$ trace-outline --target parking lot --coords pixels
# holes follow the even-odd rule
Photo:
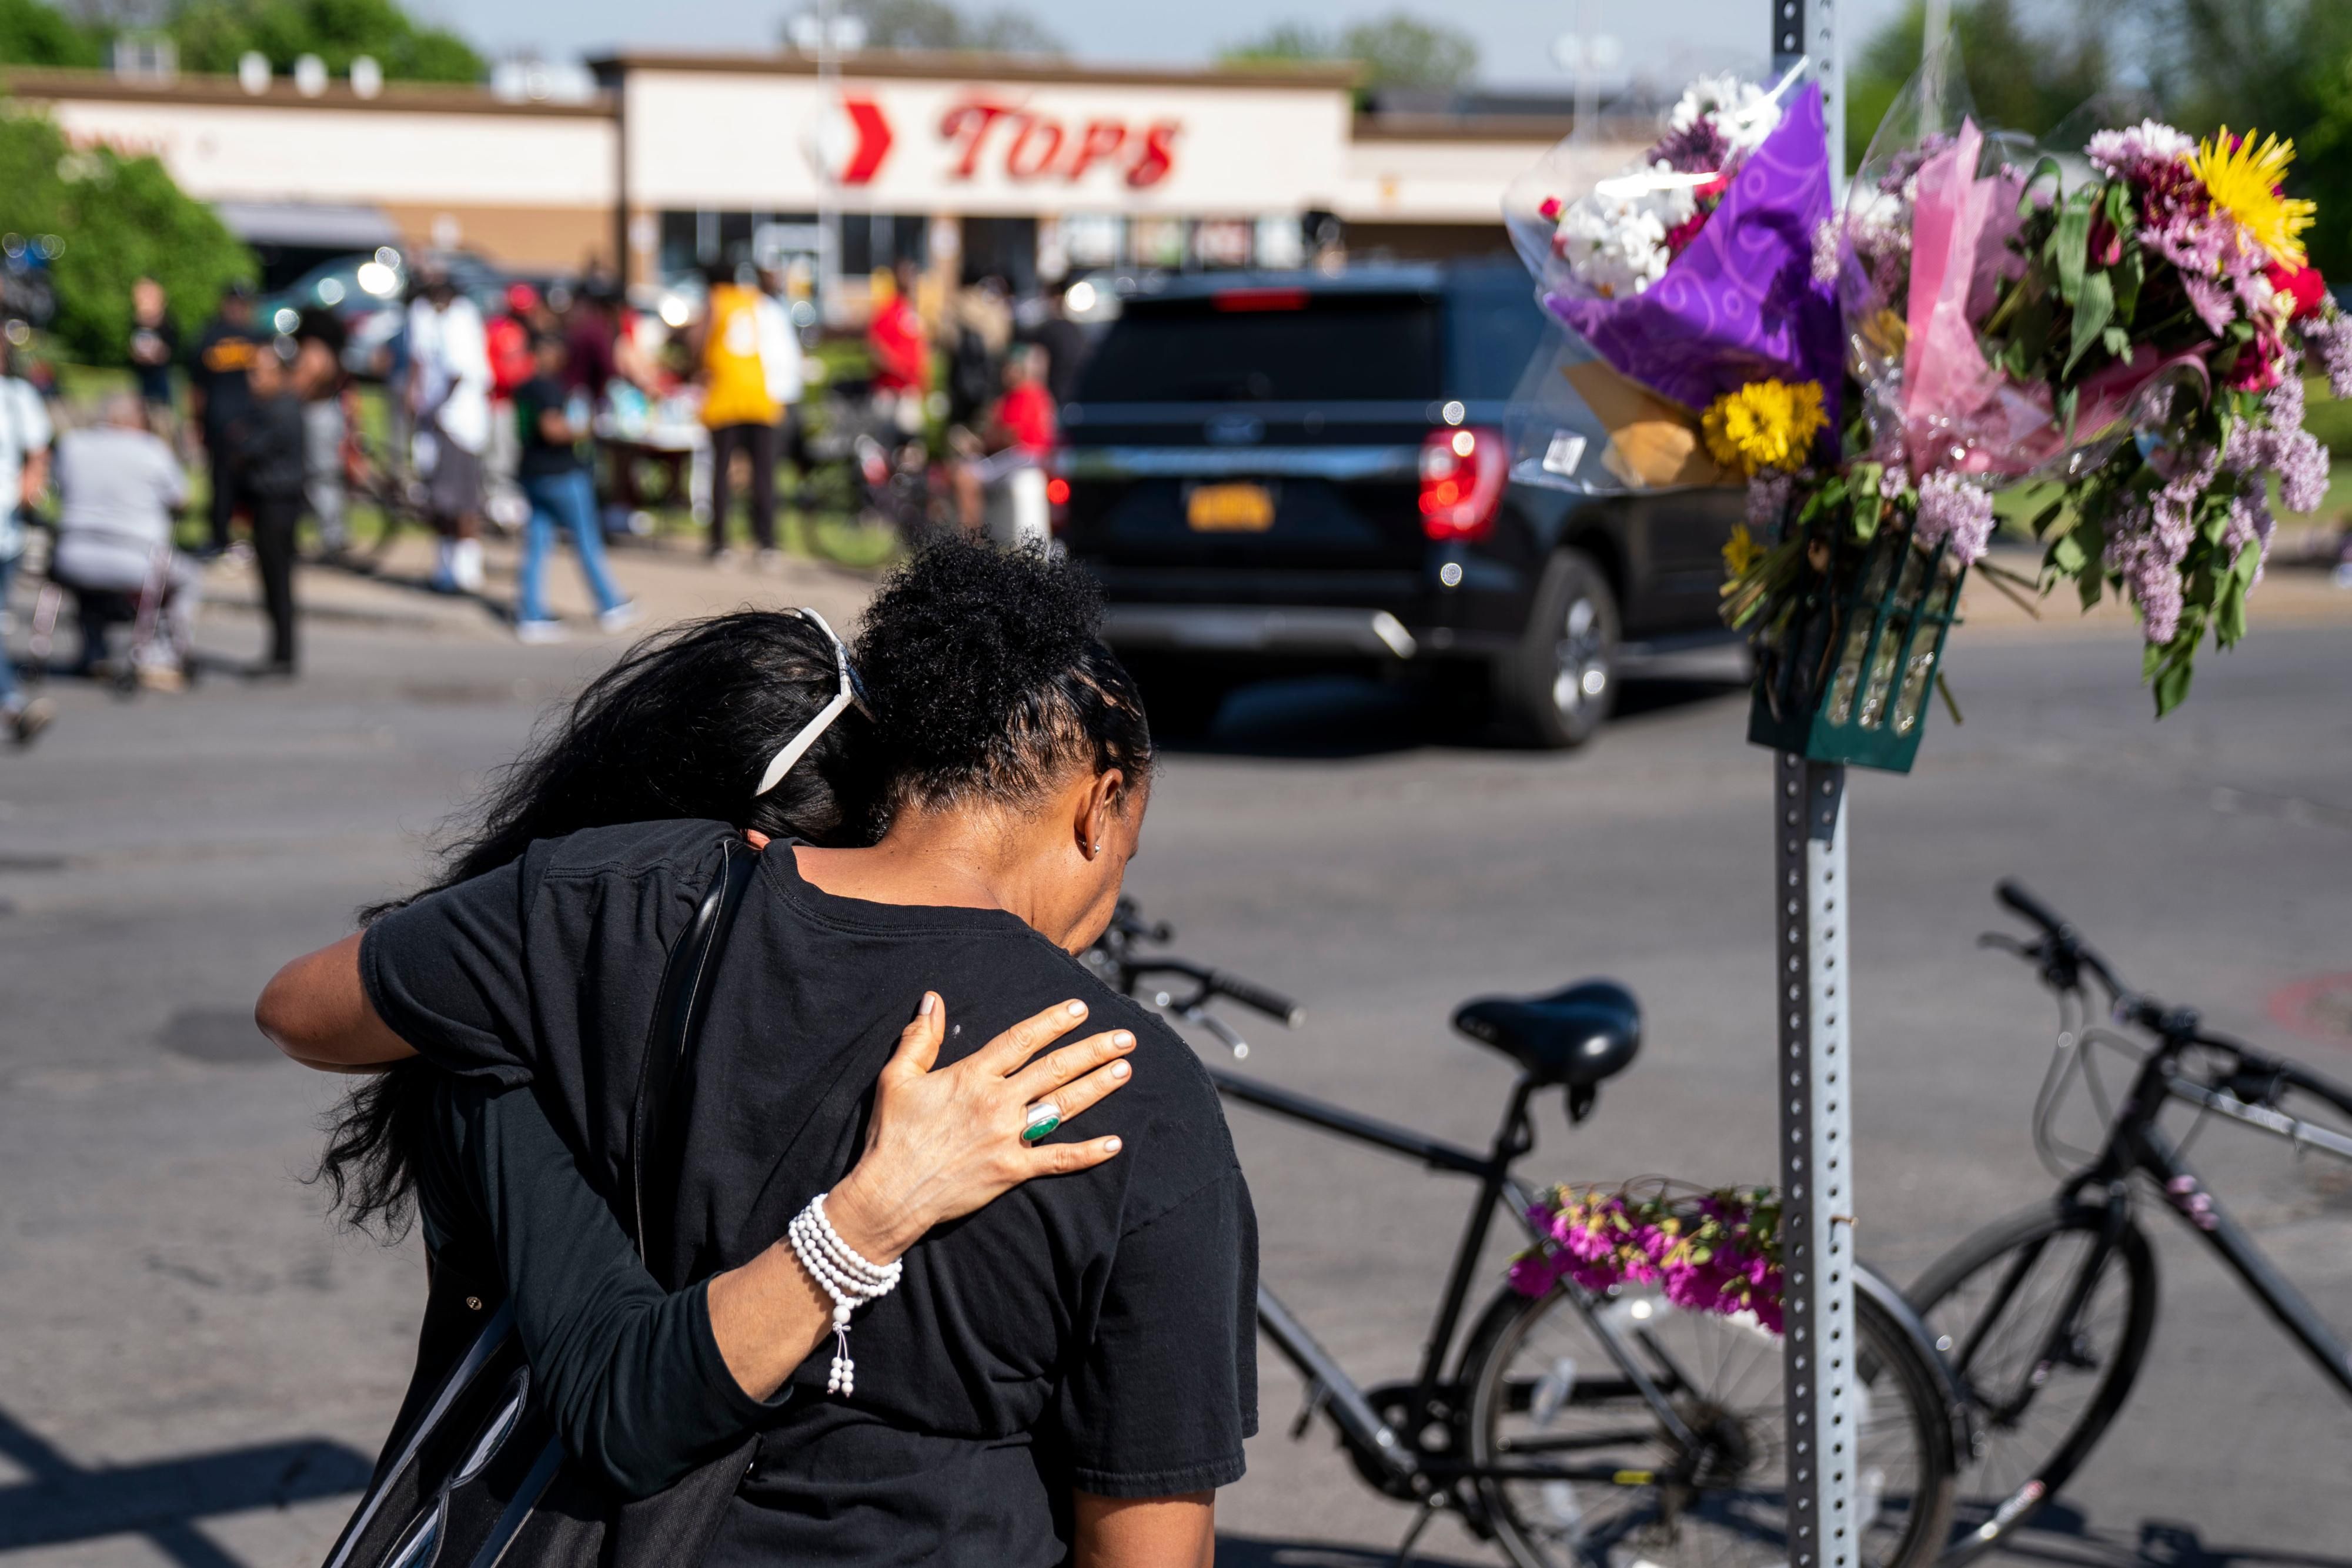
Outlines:
[[[342,930],[354,907],[417,880],[426,837],[610,645],[522,648],[498,638],[353,617],[313,624],[310,678],[294,689],[227,681],[127,704],[73,687],[43,747],[0,762],[0,1563],[288,1567],[316,1563],[350,1505],[407,1376],[423,1281],[418,1254],[332,1231],[302,1175],[335,1084],[282,1063],[246,1022],[255,991],[278,962]],[[1548,1106],[1533,1169],[1545,1179],[1665,1173],[1712,1183],[1769,1178],[1767,755],[1742,742],[1744,694],[1705,660],[1629,688],[1624,716],[1588,750],[1554,756],[1432,742],[1411,706],[1376,686],[1322,683],[1244,692],[1206,744],[1170,758],[1130,887],[1189,954],[1296,994],[1310,1009],[1303,1030],[1261,1032],[1248,1071],[1451,1137],[1483,1141],[1508,1082],[1503,1061],[1446,1030],[1460,998],[1613,974],[1647,1005],[1644,1053],[1576,1132]],[[2186,709],[2154,725],[2127,629],[1963,629],[1948,667],[1968,722],[1938,715],[1913,778],[1857,775],[1853,790],[1861,1248],[1900,1279],[1979,1224],[2047,1190],[2026,1126],[2051,1040],[2053,1011],[2021,967],[1975,948],[1998,875],[2022,874],[2143,985],[2255,1039],[2352,1075],[2351,613],[2261,619],[2252,639],[2206,665]],[[2162,1228],[2165,1304],[2148,1368],[2119,1426],[2014,1561],[2074,1564],[2348,1563],[2352,1506],[2340,1483],[2352,1413],[2182,1233]],[[1234,1111],[1263,1230],[1263,1270],[1329,1348],[1368,1381],[1409,1372],[1466,1195],[1454,1184]],[[1385,1563],[1406,1516],[1362,1490],[1323,1430],[1288,1439],[1298,1387],[1269,1355],[1249,1477],[1220,1499],[1221,1563]],[[2236,1153],[2216,1134],[2200,1151],[2223,1196],[2337,1322],[2352,1325],[2352,1182],[2269,1148]],[[1441,1527],[1422,1541],[1427,1563],[1491,1561],[1467,1535]],[[258,630],[232,606],[208,620],[203,640],[241,648]]]

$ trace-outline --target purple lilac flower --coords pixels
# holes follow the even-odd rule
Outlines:
[[[2111,519],[2102,564],[2122,580],[2130,597],[2141,611],[2144,638],[2153,645],[2168,644],[2177,632],[2183,602],[2179,567],[2187,541],[2176,553],[2159,535],[2155,508],[2145,500],[2126,506]]]
[[[2352,317],[2331,311],[2324,319],[2305,324],[2300,330],[2305,345],[2316,353],[2329,381],[2331,395],[2339,398],[2352,398]]]
[[[1925,545],[1945,544],[1953,559],[1964,566],[1973,564],[1985,552],[1994,524],[1993,501],[1990,493],[1948,473],[1937,473],[1921,479],[1918,489],[1918,511],[1914,538]]]
[[[1912,485],[1911,476],[1902,462],[1895,461],[1884,465],[1878,485],[1879,495],[1883,499],[1893,500]]]
[[[1816,227],[1812,235],[1811,273],[1814,282],[1824,287],[1832,287],[1837,283],[1843,265],[1843,222],[1835,214],[1822,220]]]
[[[1786,515],[1792,487],[1791,476],[1780,471],[1768,468],[1760,471],[1750,479],[1747,491],[1745,521],[1751,533],[1760,539],[1777,539]]]
[[[2226,282],[2195,275],[2184,269],[2181,278],[2182,287],[2200,319],[2215,337],[2222,335],[2237,316],[2237,307]]]
[[[2263,578],[2274,522],[2262,488],[2242,490],[2232,500],[2221,545],[2233,567],[2245,548],[2252,544],[2259,552],[2252,582],[2259,583]]]

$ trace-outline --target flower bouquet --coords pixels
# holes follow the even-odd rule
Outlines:
[[[1518,1255],[1510,1265],[1510,1282],[1522,1295],[1541,1296],[1565,1279],[1595,1294],[1633,1284],[1659,1283],[1669,1301],[1685,1310],[1730,1315],[1748,1312],[1772,1333],[1781,1330],[1782,1272],[1780,1200],[1770,1188],[1700,1189],[1647,1177],[1613,1190],[1559,1186],[1540,1195],[1528,1215],[1545,1239]]]
[[[1732,76],[1702,78],[1685,90],[1654,141],[1616,173],[1594,179],[1592,137],[1580,131],[1516,182],[1505,197],[1505,220],[1547,310],[1574,335],[1574,346],[1556,363],[1539,364],[1517,400],[1525,410],[1552,407],[1570,392],[1597,419],[1603,445],[1596,474],[1538,436],[1546,459],[1524,477],[1585,489],[1738,482],[1713,456],[1700,432],[1700,413],[1719,395],[1764,378],[1816,384],[1832,401],[1842,350],[1834,297],[1811,275],[1809,237],[1832,210],[1820,89],[1801,67],[1769,88]]]
[[[2082,151],[2041,154],[1974,123],[1948,50],[1906,88],[1855,179],[1843,217],[1816,236],[1815,276],[1834,285],[1842,307],[1857,414],[1832,450],[1777,464],[1767,442],[1738,441],[1750,471],[1750,518],[1727,549],[1726,618],[1755,632],[1760,672],[1750,738],[1824,759],[1907,768],[1962,574],[1973,564],[2016,598],[2074,580],[2087,608],[2108,582],[2127,592],[2141,617],[2159,716],[2184,697],[2204,632],[2226,647],[2240,635],[2272,527],[2266,488],[2274,476],[2289,508],[2310,509],[2325,492],[2327,455],[2302,428],[2301,360],[2309,351],[2352,391],[2352,334],[2304,261],[2297,237],[2312,212],[2279,191],[2292,146],[2223,134],[2202,144],[2157,123],[2097,132]],[[2038,580],[1986,562],[1996,488],[2041,486],[2032,528],[2045,549]]]

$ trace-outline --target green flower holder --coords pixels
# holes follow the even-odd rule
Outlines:
[[[1750,742],[1813,759],[1907,774],[1916,755],[1947,634],[1954,622],[1965,567],[1948,560],[1944,546],[1915,548],[1909,528],[1882,528],[1871,543],[1815,573],[1778,647],[1760,647],[1748,730]]]

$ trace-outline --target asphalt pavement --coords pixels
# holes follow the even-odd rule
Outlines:
[[[249,1029],[251,998],[278,963],[346,931],[354,907],[418,881],[432,833],[615,643],[541,648],[357,615],[311,624],[308,676],[292,686],[215,677],[187,695],[126,701],[60,683],[61,722],[35,752],[0,755],[0,1563],[296,1567],[319,1561],[381,1440],[410,1367],[423,1282],[418,1253],[335,1231],[302,1176],[338,1083],[285,1064]],[[1459,1140],[1484,1141],[1509,1081],[1503,1061],[1445,1028],[1458,1000],[1605,973],[1631,983],[1648,1007],[1644,1052],[1577,1131],[1547,1106],[1531,1172],[1550,1180],[1661,1173],[1725,1184],[1771,1176],[1769,756],[1743,744],[1743,696],[1704,663],[1628,688],[1627,714],[1583,753],[1551,757],[1437,742],[1400,696],[1372,685],[1312,682],[1243,693],[1208,744],[1170,758],[1129,885],[1189,953],[1297,995],[1310,1009],[1304,1029],[1259,1030],[1250,1071]],[[1948,667],[1968,722],[1937,712],[1915,775],[1853,782],[1858,1234],[1864,1253],[1903,1279],[1978,1225],[2048,1190],[2026,1124],[2053,1037],[2053,1009],[2019,965],[1975,948],[1998,875],[2023,874],[2145,987],[2202,1007],[2216,1023],[2352,1075],[2352,614],[2268,626],[2204,671],[2186,709],[2155,724],[2126,629],[1960,632]],[[2352,1410],[2190,1239],[2160,1228],[2165,1305],[2148,1366],[2123,1420],[2010,1563],[2186,1568],[2352,1566]],[[1264,1270],[1328,1346],[1368,1382],[1410,1371],[1468,1195],[1459,1184],[1235,1109],[1232,1118],[1262,1221]],[[1220,1498],[1221,1563],[1359,1565],[1388,1562],[1407,1516],[1363,1490],[1324,1432],[1288,1438],[1299,1388],[1270,1354],[1248,1477]],[[2326,1312],[2352,1330],[2352,1174],[2207,1134],[2216,1186]],[[203,642],[242,653],[259,627],[234,606],[208,612]],[[1444,1525],[1423,1537],[1423,1563],[1496,1561]]]

